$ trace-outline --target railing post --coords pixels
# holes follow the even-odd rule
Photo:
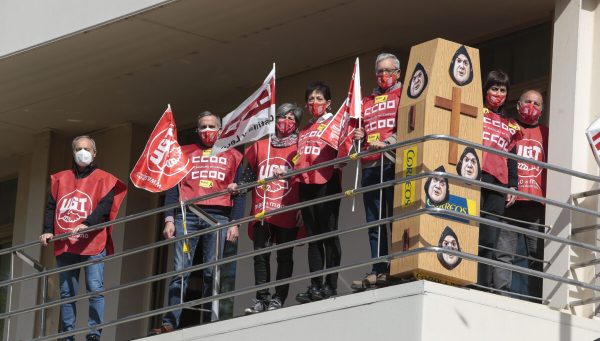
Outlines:
[[[220,267],[215,264],[213,274],[213,282],[212,295],[215,296],[219,294],[220,286]],[[222,230],[219,230],[214,233],[216,233],[215,244],[216,242],[215,251],[215,260],[219,260],[222,252],[221,247],[221,236]],[[219,300],[212,300],[212,308],[211,321],[217,321],[219,318]]]
[[[41,328],[39,337],[40,336],[45,336],[46,321],[45,314],[46,310],[45,309],[41,309],[40,324],[40,328]],[[44,276],[43,278],[42,291],[42,297],[41,301],[42,305],[46,303],[47,290],[48,284],[48,276]]]
[[[8,291],[9,291],[8,295],[8,306],[7,310],[9,313],[12,309],[12,300],[13,288],[13,284],[10,284]],[[14,254],[12,251],[10,254],[10,279],[12,280],[14,276]],[[6,324],[6,341],[10,340],[10,329],[11,319],[10,317],[6,319],[7,326]]]

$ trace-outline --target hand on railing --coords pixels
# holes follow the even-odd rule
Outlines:
[[[54,233],[43,233],[39,238],[42,246],[48,246],[48,240],[55,236],[52,234]]]
[[[276,165],[274,165],[272,169],[273,176],[277,178],[278,178],[286,174],[286,170],[285,169],[280,167]]]
[[[170,221],[165,223],[165,226],[163,230],[163,235],[165,239],[171,239],[175,237],[175,227],[174,222],[173,222]]]
[[[239,192],[237,189],[238,186],[237,183],[232,183],[228,185],[227,186],[227,190],[233,194],[239,194]]]

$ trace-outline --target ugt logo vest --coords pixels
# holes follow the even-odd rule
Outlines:
[[[269,164],[269,168],[267,172],[267,161],[266,159],[260,162],[258,169],[259,169],[259,180],[273,176],[273,168],[278,167],[286,172],[287,172],[293,169],[293,168],[289,161],[281,157],[271,157]],[[288,195],[292,188],[287,180],[276,180],[268,183],[266,186],[267,198],[270,199],[280,199]],[[259,198],[264,198],[265,194],[265,190],[260,185],[254,188]]]
[[[58,227],[68,232],[72,231],[73,228],[85,221],[92,211],[92,200],[90,196],[84,192],[79,190],[74,190],[58,200],[57,205],[56,220]]]
[[[542,144],[538,141],[530,139],[522,139],[522,144],[518,142],[517,149],[517,154],[524,157],[538,161],[545,161],[544,150]],[[518,165],[519,171],[519,177],[536,177],[542,172],[542,168],[538,166],[519,161]]]

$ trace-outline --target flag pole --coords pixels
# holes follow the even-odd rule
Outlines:
[[[187,224],[186,209],[184,203],[184,202],[181,197],[181,186],[179,182],[178,185],[179,196],[180,202],[180,206],[182,214],[182,222],[184,235],[187,235]],[[189,261],[190,259],[191,261],[191,256],[189,250],[187,239],[184,239],[183,242],[182,249],[183,253],[187,255]]]
[[[267,177],[270,177],[270,156],[271,152],[272,134],[276,131],[273,128],[273,133],[270,132],[268,135],[268,147],[267,154],[266,171]],[[269,111],[269,116],[272,118],[271,123],[273,125],[275,124],[274,105],[275,93],[274,88],[272,89],[273,93],[271,95],[271,103]],[[263,184],[263,196],[262,217],[266,211],[266,201],[268,193],[266,184]],[[273,70],[274,76],[273,83],[275,84],[276,77],[275,76],[275,63],[273,63]],[[261,224],[262,226],[265,220],[261,219]],[[259,171],[259,177],[260,175],[260,169]]]
[[[380,221],[382,218],[382,202],[383,190],[381,187],[379,190],[379,215],[378,220]],[[377,249],[377,256],[379,259],[380,255],[381,233],[381,223],[378,227]],[[385,154],[381,153],[380,160],[380,183],[384,182],[383,181],[383,169],[384,155]],[[387,223],[386,225],[386,230],[387,228]]]
[[[359,59],[357,56],[356,61],[356,66],[354,83],[353,96],[352,100],[356,102],[356,96],[360,96],[361,107],[360,110],[360,115],[358,115],[358,125],[359,129],[362,129],[362,95],[360,89],[360,72]],[[355,182],[354,187],[354,191],[356,191],[358,184],[359,170],[360,164],[360,160],[356,160]],[[352,207],[352,212],[355,212],[355,203],[357,197],[353,196]],[[357,153],[361,153],[361,141],[357,141]],[[354,108],[356,108],[357,103],[354,103]],[[353,116],[356,117],[356,113],[355,112]],[[358,93],[356,91],[358,88]]]

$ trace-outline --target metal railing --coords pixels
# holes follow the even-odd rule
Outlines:
[[[364,224],[316,235],[299,240],[241,253],[235,256],[221,258],[178,271],[172,271],[147,277],[133,282],[118,285],[98,292],[81,294],[73,297],[47,302],[45,291],[40,305],[9,311],[0,315],[0,319],[8,319],[23,314],[41,311],[63,304],[73,302],[93,296],[126,289],[204,269],[248,258],[253,256],[362,230],[423,214],[432,214],[444,217],[450,216],[483,224],[533,237],[560,243],[596,252],[600,252],[600,247],[571,239],[560,237],[497,221],[434,207],[425,207]],[[175,305],[127,316],[94,327],[98,329],[130,322],[170,311],[215,301],[283,284],[291,283],[324,274],[337,272],[425,252],[453,254],[462,258],[562,283],[600,292],[599,286],[501,262],[457,251],[435,247],[426,247],[391,254],[387,256],[271,282],[261,285],[249,287]],[[451,173],[431,171],[425,171],[418,174],[357,188],[266,212],[263,217],[267,217],[313,205],[318,203],[352,197],[359,194],[425,178],[442,177],[458,182],[503,193],[516,195],[539,202],[596,217],[600,217],[599,212],[575,205],[516,191],[512,189],[462,177]],[[281,178],[288,178],[308,171],[356,160],[362,157],[428,141],[441,140],[453,142],[535,165],[548,169],[595,182],[600,182],[600,177],[529,159],[445,135],[429,135],[393,144],[378,150],[366,151],[290,172]],[[182,240],[196,237],[257,220],[256,216],[248,216],[223,224],[215,225],[199,231],[119,252],[99,260],[93,260],[59,268],[47,269],[43,268],[37,273],[14,278],[0,282],[0,287],[11,286],[24,281],[42,278],[46,281],[49,276],[62,272],[96,263],[105,262],[147,251]],[[177,203],[122,217],[109,222],[96,225],[77,232],[52,237],[51,242],[67,238],[72,235],[91,232],[110,226],[132,221],[179,207],[181,203]],[[86,327],[68,332],[45,336],[45,318],[42,316],[41,335],[37,340],[45,340],[79,334],[90,330]],[[15,252],[38,245],[39,240],[0,250],[0,255]],[[237,186],[239,191],[248,190],[279,178],[272,177]],[[187,200],[183,204],[187,206],[199,201],[219,196],[229,192],[221,191]],[[576,303],[581,304],[595,303],[590,301]],[[531,261],[545,261],[529,257]],[[525,295],[514,295],[526,298],[532,298]],[[541,300],[546,305],[550,300]]]

